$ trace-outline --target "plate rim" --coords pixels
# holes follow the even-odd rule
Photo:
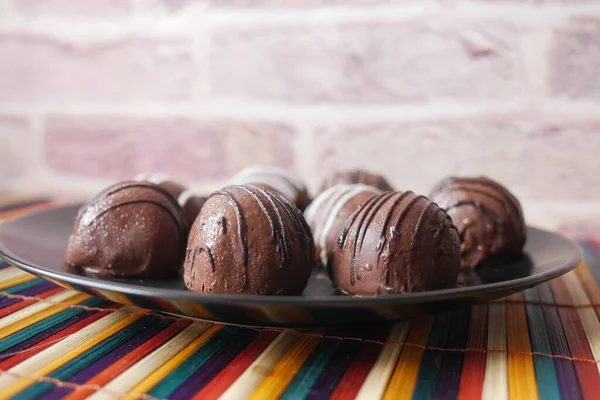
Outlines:
[[[487,283],[475,286],[459,287],[429,291],[371,296],[352,296],[348,295],[332,296],[281,296],[271,295],[267,296],[240,294],[204,294],[186,290],[162,288],[153,288],[152,296],[172,300],[190,300],[203,304],[243,303],[257,305],[299,305],[310,307],[322,305],[333,306],[349,306],[354,307],[376,303],[389,303],[402,304],[436,302],[451,299],[468,298],[476,294],[487,294],[514,289],[530,287],[563,275],[576,268],[583,260],[583,251],[576,243],[560,234],[536,227],[527,226],[527,231],[534,231],[553,236],[562,240],[571,247],[571,257],[563,266],[537,274],[500,282]],[[30,264],[4,249],[0,240],[0,257],[16,267],[40,277],[99,290],[114,291],[128,295],[148,297],[148,288],[129,283],[101,280],[90,277],[74,275],[48,269],[36,264]],[[81,203],[64,204],[36,211],[0,223],[0,235],[9,230],[10,226],[39,215],[75,207],[80,207]]]

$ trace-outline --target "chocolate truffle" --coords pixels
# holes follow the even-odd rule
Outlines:
[[[157,185],[147,182],[126,181],[112,186],[103,191],[81,208],[76,218],[72,234],[69,239],[66,255],[67,263],[80,267],[91,273],[102,276],[125,277],[164,278],[176,274],[179,270],[184,256],[187,227],[183,211],[174,198],[164,189]]]
[[[311,229],[315,241],[316,255],[316,261],[323,266],[327,266],[338,237],[348,217],[365,202],[376,195],[382,192],[378,189],[370,186],[358,184],[349,185],[345,184],[340,184],[329,188],[314,199],[305,212],[305,217]]]
[[[134,180],[141,181],[145,181],[153,183],[160,186],[172,195],[183,209],[186,216],[186,221],[190,228],[196,218],[199,214],[202,207],[206,201],[206,197],[198,195],[180,183],[174,180],[168,175],[160,173],[150,175],[142,174],[137,176]]]
[[[375,187],[382,191],[392,191],[394,190],[387,180],[382,176],[361,170],[352,170],[350,171],[343,171],[337,172],[332,175],[323,182],[321,189],[323,191],[334,185],[341,184],[362,184]]]
[[[454,287],[460,270],[460,244],[458,231],[445,211],[426,198],[409,191],[405,192],[387,192],[371,198],[348,219],[335,247],[331,265],[331,278],[339,290],[346,294],[365,295],[389,294],[431,290]]]
[[[305,288],[314,265],[314,243],[308,226],[300,210],[288,200],[279,194],[255,185],[229,186],[211,194],[191,229],[184,266],[184,279],[187,287],[193,291],[203,293],[232,293],[262,295],[300,295]]]
[[[472,268],[485,264],[498,264],[513,258],[521,253],[526,240],[526,230],[522,210],[518,200],[504,187],[498,183],[485,177],[471,178],[460,178],[452,177],[444,180],[437,185],[432,192],[431,199],[448,212],[459,231],[461,240],[461,255],[463,268]]]
[[[230,184],[234,185],[245,184],[253,184],[277,192],[295,204],[301,211],[307,207],[311,200],[307,190],[303,183],[296,178],[292,176],[284,170],[273,166],[263,165],[257,165],[243,169],[230,180]]]

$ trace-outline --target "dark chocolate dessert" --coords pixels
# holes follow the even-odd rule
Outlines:
[[[315,241],[316,255],[317,262],[323,266],[327,266],[338,237],[348,217],[369,199],[382,192],[378,189],[371,186],[356,184],[340,184],[329,188],[314,199],[305,212],[305,217],[311,229]]]
[[[460,268],[460,245],[458,231],[445,211],[426,198],[408,191],[406,192],[387,192],[371,198],[348,219],[335,248],[330,272],[332,280],[339,290],[345,293],[359,295],[370,295],[402,293],[450,288],[455,286]]]
[[[322,185],[321,190],[322,192],[332,186],[339,184],[362,184],[372,186],[384,191],[393,191],[393,188],[383,176],[382,176],[361,170],[352,170],[350,171],[345,171],[337,172],[325,180]]]
[[[173,276],[179,271],[184,255],[187,227],[183,211],[174,198],[164,189],[157,185],[147,182],[126,181],[112,186],[104,190],[80,209],[67,247],[66,260],[69,264],[83,268],[91,273],[103,276],[126,277],[163,278]]]
[[[473,268],[483,264],[498,264],[520,255],[526,240],[526,230],[522,210],[518,200],[505,187],[494,181],[485,177],[471,178],[460,178],[450,177],[439,183],[434,189],[431,195],[431,199],[448,212],[459,231],[461,240],[461,255],[463,268]]]
[[[273,166],[262,165],[259,165],[246,168],[238,173],[230,180],[230,184],[234,185],[247,184],[253,184],[277,192],[295,204],[300,210],[304,210],[309,204],[311,200],[307,190],[304,184],[284,170]]]
[[[191,227],[206,200],[206,197],[200,196],[187,188],[182,184],[174,180],[166,174],[156,173],[157,174],[147,175],[146,174],[138,175],[135,179],[138,181],[145,181],[153,183],[160,186],[172,195],[183,209],[186,216],[186,223]]]
[[[229,186],[211,194],[191,229],[184,266],[184,279],[187,287],[193,291],[203,293],[233,293],[263,295],[299,295],[305,289],[314,264],[314,243],[308,226],[300,210],[278,193],[270,191],[256,185],[243,185],[239,186]]]

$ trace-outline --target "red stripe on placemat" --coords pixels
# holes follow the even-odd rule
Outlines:
[[[376,361],[381,351],[383,344],[369,342],[365,342],[364,346],[359,352],[342,377],[332,394],[330,399],[340,400],[352,398],[356,397],[359,391]]]
[[[487,355],[487,343],[488,309],[487,305],[477,305],[472,307],[470,324],[467,345],[467,349],[471,349],[475,351],[467,351],[465,355],[457,398],[463,400],[471,399],[475,400],[481,398],[485,374]]]
[[[82,386],[95,385],[102,387],[133,365],[169,340],[192,323],[190,320],[179,320],[174,323],[122,358],[120,360],[104,370],[99,374],[82,384]],[[93,389],[80,389],[73,392],[64,398],[69,400],[80,399],[84,399],[95,392]]]
[[[58,293],[65,290],[64,288],[60,287],[55,287],[51,289],[36,295],[36,299],[24,300],[18,302],[2,309],[0,309],[0,319],[6,316],[22,309],[28,306],[39,302],[38,298],[43,299]]]
[[[103,317],[109,312],[114,310],[108,308],[106,312],[98,312],[74,324],[36,344],[36,345],[0,362],[0,370],[6,370],[37,354],[70,335],[82,329]]]
[[[571,356],[575,358],[591,360],[594,358],[578,314],[577,310],[573,308],[559,307],[558,311],[569,347]],[[596,363],[591,363],[575,362],[574,365],[579,384],[584,398],[592,399],[596,397],[600,391],[600,377]],[[550,283],[556,302],[566,304],[572,305],[573,301],[562,278],[558,278],[550,281]]]
[[[222,395],[239,377],[263,352],[281,332],[269,330],[262,332],[234,359],[209,383],[199,392],[193,398],[193,400],[205,400],[216,399]]]

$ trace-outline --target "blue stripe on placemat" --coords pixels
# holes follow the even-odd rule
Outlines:
[[[557,307],[543,305],[542,308],[550,346],[552,354],[567,357],[571,356],[558,311]],[[554,358],[553,360],[562,397],[566,399],[581,399],[581,394],[573,362],[569,360],[560,358]],[[541,302],[546,303],[553,303],[554,299],[550,287],[548,283],[544,283],[532,289],[536,291]]]
[[[49,377],[63,381],[67,380],[90,364],[110,353],[120,346],[127,342],[142,330],[151,325],[157,322],[159,318],[154,316],[144,316],[88,350],[48,375]],[[37,382],[13,397],[14,400],[26,400],[39,397],[55,388],[55,384],[48,382]]]
[[[22,350],[20,344],[34,344],[65,328],[63,322],[88,311],[82,308],[69,308],[40,321],[28,327],[5,338],[0,341],[0,358],[4,357],[4,352],[13,352]],[[109,303],[102,299],[96,298],[91,298],[79,303],[79,305],[89,307],[98,307]],[[27,341],[33,338],[38,339],[33,343]],[[54,326],[61,329],[53,330]],[[18,349],[13,349],[14,346],[18,346]]]
[[[442,355],[443,353],[438,350],[431,350],[428,348],[445,348],[449,332],[452,319],[452,312],[442,312],[437,314],[431,328],[427,344],[428,349],[425,350],[422,359],[412,398],[416,400],[419,399],[432,399],[436,389],[438,376],[440,371]]]
[[[324,338],[319,344],[298,372],[280,398],[283,400],[289,400],[301,398],[305,398],[333,356],[342,341],[339,339]]]
[[[530,304],[526,304],[526,310],[532,351],[535,353],[552,354],[552,350],[549,339],[544,317],[544,313],[540,305],[530,303],[537,303],[540,301],[536,289],[530,289],[524,292],[524,298]],[[540,355],[534,355],[533,357],[540,399],[551,399],[561,400],[560,389],[558,383],[555,366],[552,358]]]
[[[464,308],[453,312],[448,339],[446,343],[446,349],[452,350],[444,353],[442,356],[441,364],[435,396],[436,399],[453,399],[457,397],[464,358],[464,352],[459,350],[465,349],[467,342],[471,316],[471,308]]]

